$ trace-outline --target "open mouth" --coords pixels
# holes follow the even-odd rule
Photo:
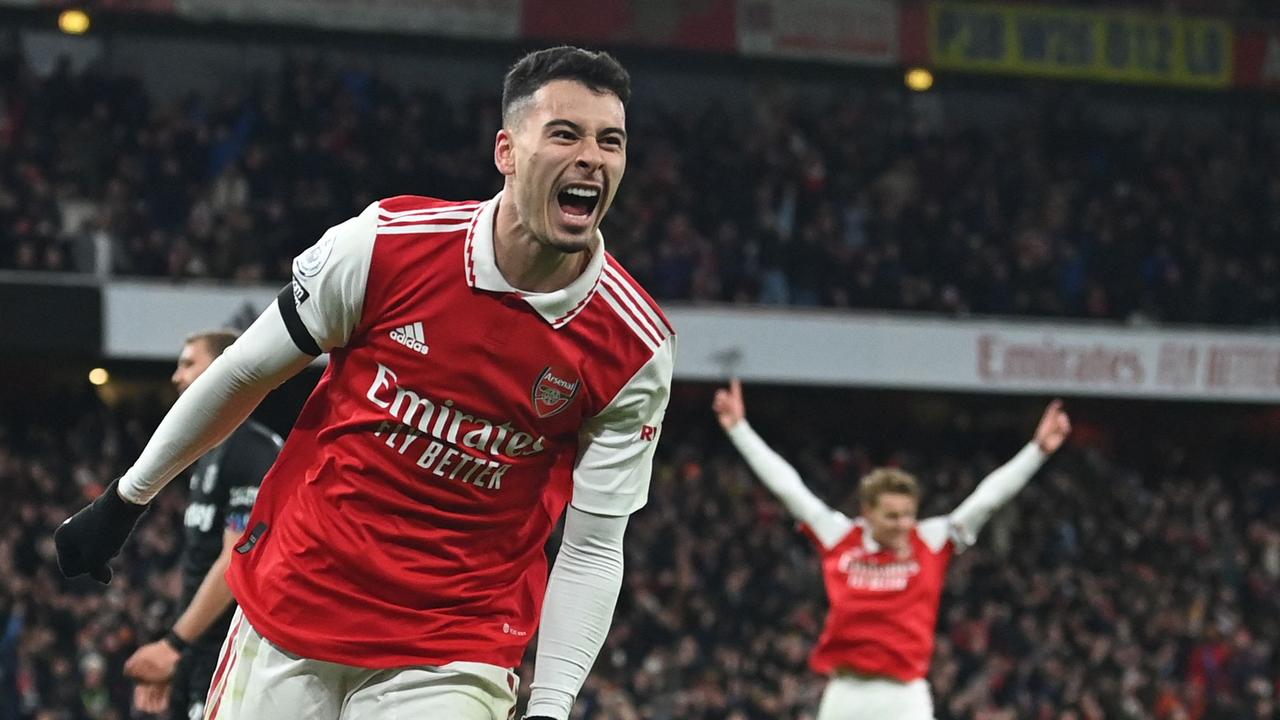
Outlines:
[[[600,197],[600,189],[593,187],[578,185],[571,185],[562,189],[557,195],[557,202],[563,214],[571,219],[584,219],[591,216],[598,204]]]

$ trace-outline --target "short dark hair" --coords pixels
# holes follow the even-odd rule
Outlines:
[[[207,330],[189,334],[183,344],[192,344],[202,341],[212,357],[216,359],[231,345],[237,340],[238,336],[237,331],[226,329],[219,329],[215,330]]]
[[[597,93],[611,93],[617,96],[625,107],[631,95],[629,73],[612,55],[603,51],[593,51],[566,45],[535,51],[525,55],[510,68],[504,79],[501,109],[504,124],[510,124],[512,107],[536,93],[543,85],[555,80],[564,79],[576,81]]]

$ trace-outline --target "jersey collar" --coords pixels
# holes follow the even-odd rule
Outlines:
[[[602,235],[597,231],[597,247],[583,273],[566,287],[549,293],[533,293],[520,290],[510,285],[497,268],[494,247],[494,229],[496,212],[501,196],[500,192],[495,197],[483,204],[469,229],[465,246],[466,278],[469,286],[489,292],[514,293],[535,309],[544,320],[557,329],[567,324],[585,308],[597,289],[604,268],[605,248]]]
[[[870,555],[876,555],[887,549],[874,539],[870,525],[863,516],[858,516],[854,521],[855,526],[862,527],[862,547],[865,552]]]
[[[854,524],[862,528],[862,546],[865,551],[870,554],[878,554],[882,549],[881,545],[873,537],[870,525],[863,517],[860,516],[855,519]]]

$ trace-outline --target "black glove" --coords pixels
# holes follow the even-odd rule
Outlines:
[[[118,495],[116,479],[97,499],[65,521],[53,532],[59,568],[65,577],[72,578],[86,573],[102,584],[109,583],[113,575],[107,561],[117,555],[139,519],[150,505],[137,505],[126,501]]]

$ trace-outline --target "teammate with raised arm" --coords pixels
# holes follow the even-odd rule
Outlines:
[[[718,420],[754,472],[794,517],[821,552],[823,573],[830,609],[820,638],[809,660],[813,670],[830,677],[819,708],[817,720],[930,720],[933,716],[933,705],[926,679],[933,651],[937,614],[946,571],[952,556],[970,546],[993,513],[1015,496],[1071,432],[1070,420],[1057,399],[1048,405],[1030,442],[1009,462],[996,469],[949,515],[917,521],[919,488],[914,476],[896,469],[880,468],[863,477],[859,490],[861,514],[852,519],[822,502],[806,487],[796,470],[765,443],[747,423],[740,381],[733,379],[728,389],[717,390],[712,405]]]
[[[423,718],[506,720],[515,710],[518,665],[532,635],[540,633],[528,715],[564,720],[607,634],[621,584],[626,521],[647,499],[652,459],[669,394],[675,343],[673,330],[654,302],[607,253],[598,229],[624,174],[627,152],[624,108],[630,92],[627,72],[610,55],[563,46],[528,54],[506,76],[493,160],[505,179],[502,193],[486,201],[453,202],[409,195],[382,200],[329,231],[293,264],[293,282],[248,330],[178,399],[133,467],[98,500],[65,522],[54,536],[63,573],[109,579],[109,566],[148,501],[179,471],[229,433],[269,391],[327,351],[329,364],[264,482],[227,576],[240,609],[227,637],[206,703],[206,718],[300,720]],[[560,553],[548,579],[545,543],[562,514],[566,521]]]

